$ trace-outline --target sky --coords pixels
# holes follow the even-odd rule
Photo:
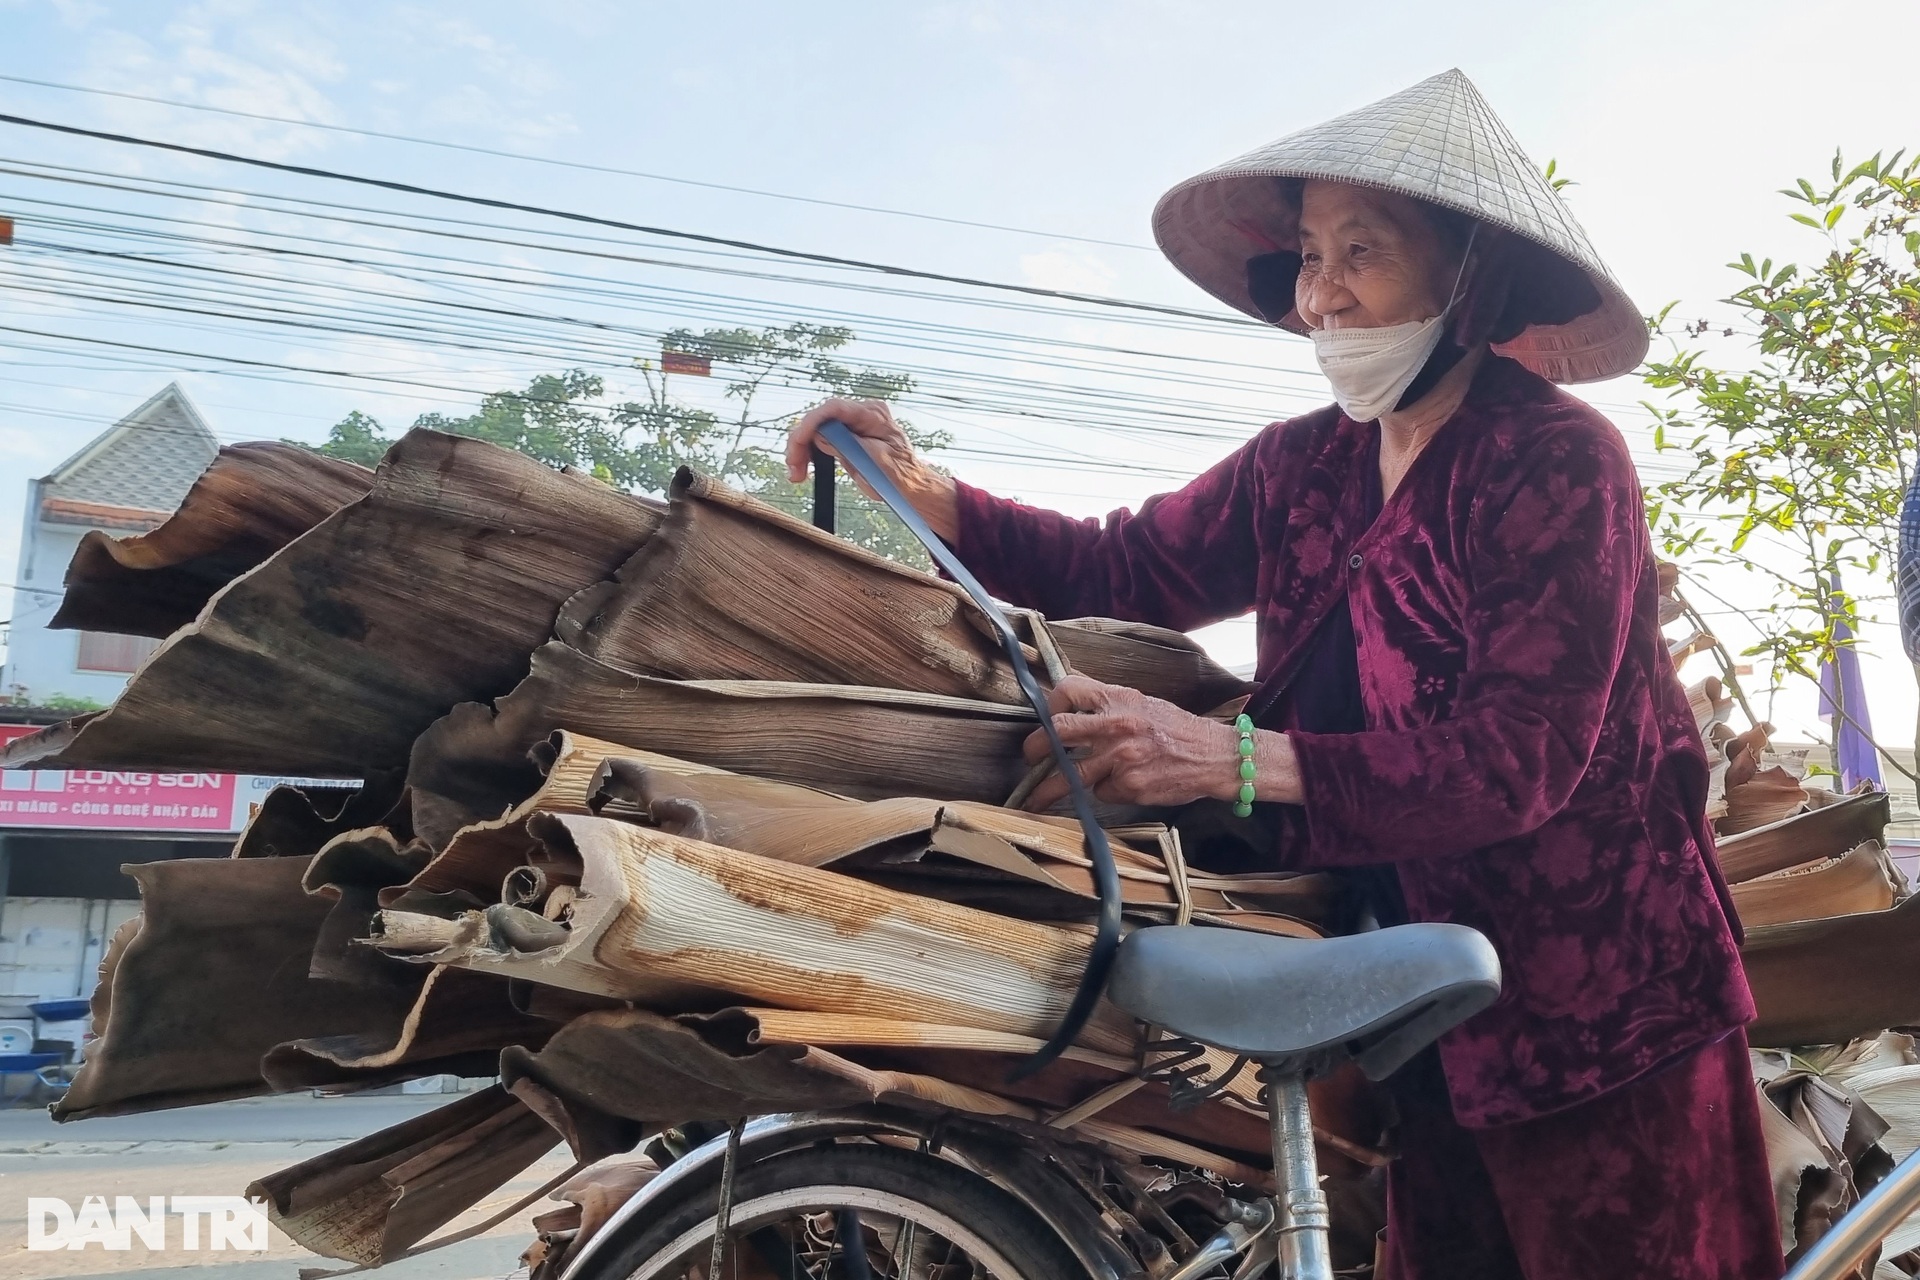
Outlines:
[[[1705,316],[1731,287],[1730,258],[1809,252],[1776,189],[1847,157],[1920,144],[1920,97],[1898,67],[1920,43],[1920,6],[1911,0],[1433,4],[1303,5],[1290,3],[630,4],[559,0],[539,4],[0,1],[0,74],[900,212],[879,213],[253,120],[0,79],[1,112],[778,246],[1221,313],[1149,248],[1148,214],[1162,190],[1209,165],[1458,65],[1473,79],[1536,162],[1558,161],[1575,215],[1635,301]],[[658,289],[644,315],[621,302],[574,302],[599,322],[646,330],[837,308],[867,333],[850,355],[923,371],[914,420],[954,432],[960,447],[944,461],[964,479],[1082,515],[1124,506],[1203,468],[1265,423],[1326,401],[1303,340],[1224,325],[1147,326],[1093,309],[1042,313],[979,306],[966,289],[886,296],[795,282],[700,274],[685,246],[649,239],[674,268],[557,257],[556,224],[0,124],[0,171],[0,197],[30,249],[64,200],[116,221],[182,213],[188,202],[46,182],[47,167],[240,190],[190,215],[238,235],[298,230],[351,252],[425,244],[398,232],[274,211],[271,195],[502,224],[457,253],[534,280],[562,271]],[[224,439],[318,438],[353,408],[396,428],[557,367],[550,344],[518,354],[254,328],[74,300],[63,261],[14,255],[40,274],[40,291],[14,289],[0,264],[0,324],[197,354],[147,357],[0,332],[0,566],[14,561],[25,483],[174,378]],[[1902,743],[1914,718],[1914,685],[1885,627],[1865,635],[1874,713]],[[1634,378],[1580,390],[1622,425],[1656,479]],[[348,373],[270,379],[229,363],[232,357]],[[1251,656],[1248,628],[1229,624],[1209,637],[1231,661]],[[416,307],[454,296],[445,283],[395,285]],[[1775,718],[1810,723],[1811,704],[1798,691],[1781,698]],[[617,389],[634,380],[609,356],[597,366]],[[479,302],[502,295],[478,280],[458,295]],[[292,289],[305,315],[327,310]],[[289,280],[321,269],[288,262]]]

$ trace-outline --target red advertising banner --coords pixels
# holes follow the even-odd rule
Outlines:
[[[663,372],[669,374],[677,373],[705,377],[711,376],[711,357],[664,349],[661,354],[661,367]]]
[[[230,832],[239,825],[236,812],[236,776],[226,774],[91,770],[22,770],[0,770],[0,827],[63,829]],[[35,731],[34,726],[0,725],[0,746]]]

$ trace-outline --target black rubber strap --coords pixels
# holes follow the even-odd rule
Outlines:
[[[1062,1021],[1046,1044],[1016,1067],[1009,1077],[1015,1081],[1035,1073],[1059,1057],[1085,1026],[1102,994],[1120,941],[1121,892],[1118,874],[1106,834],[1095,818],[1092,799],[1073,758],[1057,733],[1045,694],[1026,661],[1018,632],[992,597],[931,528],[873,459],[857,436],[841,421],[831,420],[819,427],[818,438],[830,445],[853,474],[878,496],[921,542],[937,565],[965,590],[991,623],[1014,671],[1017,682],[1035,712],[1048,739],[1057,768],[1067,782],[1073,808],[1084,831],[1099,901],[1097,934],[1080,985]]]

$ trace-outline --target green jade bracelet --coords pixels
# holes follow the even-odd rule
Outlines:
[[[1254,758],[1255,751],[1254,726],[1248,714],[1240,714],[1233,723],[1239,735],[1238,754],[1238,774],[1240,782],[1233,810],[1235,816],[1245,818],[1251,816],[1255,790],[1254,780],[1256,769]]]

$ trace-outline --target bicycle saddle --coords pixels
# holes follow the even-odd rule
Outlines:
[[[1109,999],[1136,1018],[1167,1031],[1290,1072],[1320,1075],[1351,1058],[1370,1079],[1381,1080],[1450,1028],[1494,1002],[1500,991],[1500,965],[1491,945],[1479,932],[1461,925],[1422,922],[1329,939],[1303,939],[1217,927],[1148,927],[1134,931],[1122,944],[1110,979]]]

